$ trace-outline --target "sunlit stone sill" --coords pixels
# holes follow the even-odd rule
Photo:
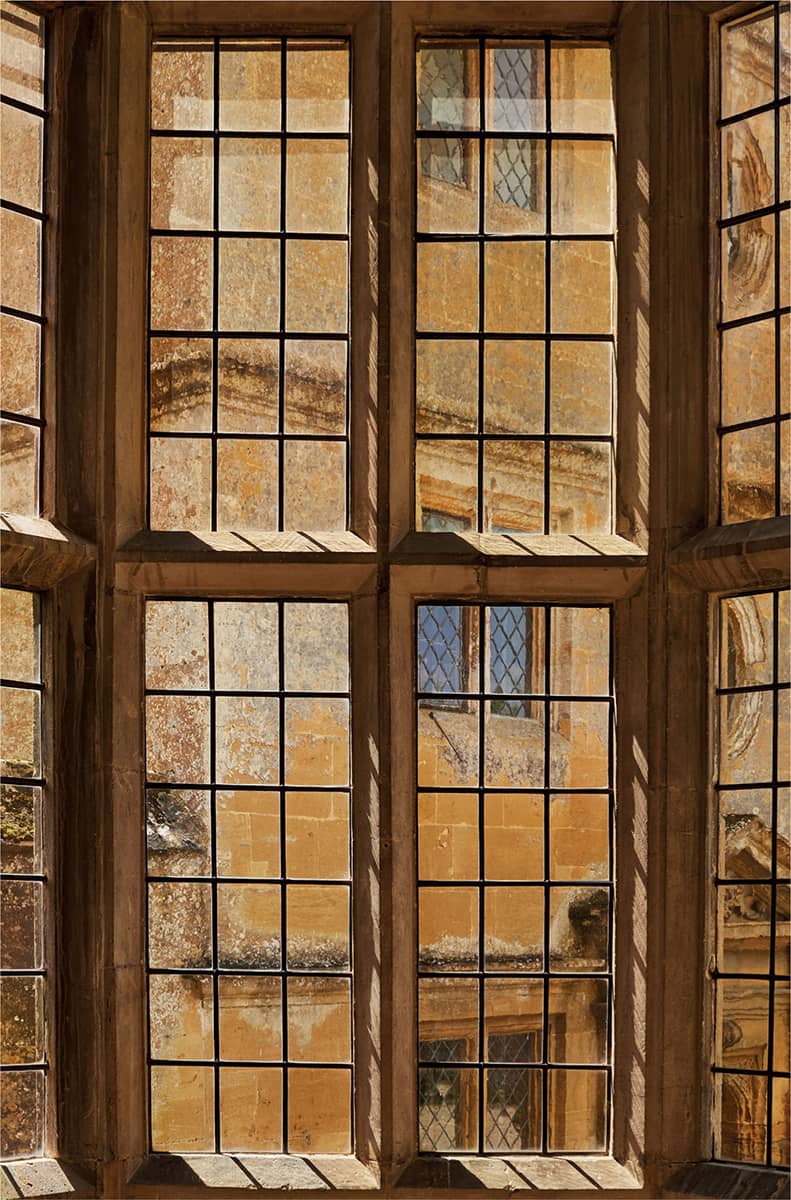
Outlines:
[[[670,562],[674,571],[694,586],[710,591],[727,590],[747,586],[779,586],[789,581],[789,547],[791,543],[791,520],[786,516],[731,525],[709,527],[687,540],[671,553]]]
[[[646,552],[636,544],[616,535],[593,534],[589,535],[555,534],[496,534],[461,532],[419,533],[408,534],[393,551],[395,561],[417,560],[436,561],[451,558],[457,561],[486,561],[500,558],[519,561],[519,565],[529,565],[534,562],[549,565],[572,565],[585,558],[592,565],[643,566],[647,560]]]
[[[171,1154],[152,1154],[136,1171],[129,1183],[130,1195],[139,1187],[144,1195],[150,1187],[179,1189],[172,1194],[181,1197],[186,1189],[199,1192],[208,1189],[259,1191],[293,1191],[312,1190],[347,1191],[378,1191],[378,1177],[368,1166],[355,1157],[346,1155],[301,1157],[290,1155],[206,1154],[187,1155]]]
[[[431,1155],[417,1158],[403,1172],[396,1185],[400,1191],[432,1189],[506,1191],[541,1191],[565,1195],[578,1192],[603,1192],[618,1194],[642,1189],[642,1179],[628,1166],[620,1163],[611,1156],[535,1156],[491,1157]]]
[[[4,1200],[16,1200],[20,1197],[68,1197],[72,1200],[96,1195],[94,1187],[85,1177],[71,1167],[51,1158],[41,1157],[28,1160],[15,1160],[0,1164],[0,1197]]]
[[[370,560],[374,554],[373,548],[351,531],[274,532],[262,531],[143,531],[136,534],[120,548],[118,558],[124,561],[145,561],[160,558],[172,561],[257,561],[268,556],[295,561],[315,561],[318,556],[338,556],[347,561]]]
[[[789,1177],[787,1171],[712,1162],[701,1162],[686,1165],[674,1173],[667,1181],[662,1191],[663,1197],[698,1197],[719,1200],[780,1200],[789,1197],[790,1191]]]
[[[96,547],[70,531],[44,519],[5,513],[0,515],[0,562],[4,583],[33,587],[50,587],[85,567],[96,558]]]

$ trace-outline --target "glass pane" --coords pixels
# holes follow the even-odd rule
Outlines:
[[[220,1057],[224,1060],[258,1061],[279,1060],[282,1054],[281,1033],[282,998],[280,978],[254,975],[221,975],[218,981],[218,1005],[220,1040]]]
[[[603,1152],[606,1148],[607,1075],[603,1070],[558,1070],[549,1070],[547,1123],[548,1131],[548,1147],[550,1151]]]
[[[546,152],[544,141],[521,138],[495,139],[487,140],[487,186],[485,220],[486,233],[519,234],[540,234],[546,230]]]
[[[607,608],[582,607],[578,608],[555,608],[552,612],[552,640],[550,652],[550,691],[558,695],[570,694],[593,696],[609,695],[610,689],[609,668],[610,612]]]
[[[350,962],[349,889],[342,885],[297,885],[287,886],[287,965],[290,970],[348,971]]]
[[[0,1097],[0,1156],[10,1159],[36,1156],[43,1153],[44,1145],[45,1099],[44,1071],[3,1072],[3,1085]]]
[[[420,1069],[418,1073],[418,1090],[419,1152],[437,1152],[474,1151],[477,1147],[478,1125],[478,1071],[444,1066]]]
[[[418,982],[419,1025],[418,1030],[418,1057],[423,1062],[451,1062],[473,1060],[478,1058],[479,986],[476,979],[450,978],[421,978]]]
[[[742,884],[718,887],[718,932],[717,967],[721,972],[750,973],[765,973],[770,969],[769,950],[771,915],[771,889],[765,885]]]
[[[721,440],[722,502],[722,522],[728,524],[775,516],[775,425],[769,424],[741,430],[723,436]]]
[[[3,873],[33,874],[41,872],[42,832],[41,788],[12,784],[1,784],[0,789],[0,868]]]
[[[152,126],[156,129],[211,130],[213,126],[213,64],[211,43],[185,43],[164,41],[155,43],[152,56],[151,101]]]
[[[465,702],[464,711],[456,711],[437,708],[433,701],[421,701],[418,707],[418,785],[422,787],[450,787],[478,785],[478,702]]]
[[[790,1162],[789,1147],[789,1128],[791,1121],[791,1107],[790,1098],[791,1086],[788,1079],[777,1078],[772,1080],[773,1096],[773,1111],[771,1153],[773,1165],[788,1167]],[[786,35],[784,44],[788,44],[788,35]]]
[[[151,975],[149,979],[149,1016],[151,1035],[151,1052],[153,1057],[169,1059],[213,1059],[213,1027],[212,982],[210,977],[195,975]]]
[[[331,333],[345,333],[347,326],[347,243],[338,241],[289,241],[286,245],[286,323],[289,330],[296,332]]]
[[[446,528],[464,530],[476,525],[478,508],[477,499],[478,447],[474,441],[443,441],[436,439],[422,439],[416,442],[416,529]]]
[[[456,793],[421,793],[418,797],[418,873],[421,880],[471,880],[478,878],[478,798],[476,794]]]
[[[277,699],[266,697],[218,696],[215,701],[216,715],[216,780],[224,784],[269,784],[278,782],[279,706]]]
[[[609,442],[580,442],[565,441],[552,444],[549,450],[550,492],[550,532],[589,532],[608,533],[612,526],[611,465],[612,448]]]
[[[556,43],[551,47],[551,113],[552,127],[555,132],[563,131],[614,134],[615,130],[611,53],[608,46],[574,45],[563,45]]]
[[[541,979],[513,979],[491,978],[484,983],[485,1011],[486,1061],[508,1063],[526,1063],[542,1061],[542,1040],[544,985]]]
[[[771,310],[774,304],[774,219],[770,217],[750,220],[729,227],[722,232],[722,319],[726,321],[745,317]]]
[[[155,875],[198,876],[211,874],[209,795],[206,791],[188,789],[148,789],[146,795],[146,836],[149,872]]]
[[[210,702],[207,696],[168,696],[148,696],[146,702],[146,757],[147,777],[152,782],[173,782],[179,784],[200,784],[210,781]]]
[[[279,326],[280,253],[278,241],[271,239],[223,238],[219,244],[218,326],[222,331],[275,331]]]
[[[760,13],[723,25],[721,35],[721,116],[727,117],[772,101],[774,92],[774,24],[771,10]]]
[[[350,1154],[352,1141],[351,1122],[351,1072],[347,1070],[305,1067],[288,1070],[288,1143],[290,1152],[298,1154]]]
[[[767,1079],[759,1076],[718,1074],[714,1077],[717,1091],[716,1097],[714,1138],[716,1156],[725,1160],[764,1163],[766,1159],[766,1131]]]
[[[323,791],[319,792],[286,792],[286,871],[290,878],[346,879],[350,876],[349,853],[350,844],[349,797],[347,793]]]
[[[154,330],[210,330],[212,326],[212,244],[210,238],[180,237],[152,237],[151,242],[151,323]],[[186,280],[190,281],[189,287],[184,286]],[[221,280],[222,284],[222,257],[221,253]]]
[[[278,230],[280,225],[280,141],[275,139],[235,138],[225,137],[220,140],[219,181],[219,227],[224,230],[265,232]]]
[[[541,130],[545,128],[545,50],[541,43],[526,43],[521,41],[517,44],[487,42],[486,52],[486,74],[491,90],[487,90],[487,127],[496,130]]]
[[[548,1001],[549,1005],[549,1059],[553,1062],[604,1064],[607,1058],[608,987],[606,979],[569,979],[549,979]]]
[[[720,783],[758,784],[772,781],[772,698],[770,693],[748,693],[732,694],[721,698],[720,717]]]
[[[485,783],[487,787],[529,788],[543,787],[544,782],[544,748],[545,734],[543,705],[505,705],[501,700],[486,703],[485,752]]]
[[[152,338],[150,342],[150,429],[155,432],[211,432],[212,408],[212,347],[209,339],[189,338]]]
[[[775,183],[774,160],[775,112],[767,112],[725,127],[721,132],[721,161],[722,165],[721,208],[723,217],[731,217],[766,207],[774,203]]]
[[[293,1062],[349,1062],[351,1055],[352,1010],[350,980],[346,978],[333,978],[309,976],[288,978],[288,1032],[289,1060]]]
[[[288,139],[286,173],[286,228],[291,232],[334,234],[346,234],[348,227],[347,205],[349,172],[348,145],[346,140]]]
[[[336,42],[301,42],[289,41],[287,51],[287,128],[291,131],[328,132],[346,132],[349,127],[349,53],[347,45]]]
[[[554,333],[609,334],[613,332],[614,320],[614,272],[613,249],[610,243],[598,241],[571,241],[553,243],[551,251],[552,288],[551,327]]]
[[[4,2],[0,10],[0,90],[6,95],[36,107],[42,107],[44,103],[44,46],[45,24],[44,18],[15,4]]]
[[[0,422],[0,466],[2,470],[2,501],[4,511],[30,516],[38,516],[39,508],[38,488],[39,478],[39,449],[40,435],[36,428],[6,420]]]
[[[478,146],[472,139],[449,137],[445,138],[420,138],[418,144],[418,159],[417,228],[419,232],[446,233],[477,233],[479,228],[479,178],[480,172]]]
[[[0,108],[0,152],[3,162],[2,194],[4,199],[28,208],[40,210],[42,206],[42,179],[44,122],[42,118],[4,103]],[[7,27],[3,20],[3,39]]]
[[[285,688],[290,691],[349,691],[349,643],[348,610],[345,604],[300,602],[284,604],[284,658]]]
[[[610,801],[606,794],[580,794],[556,795],[550,799],[550,874],[553,879],[574,880],[587,880],[606,879],[610,876],[609,855],[610,823],[609,817]]]
[[[39,362],[40,342],[39,327],[35,324],[3,313],[0,317],[0,407],[9,412],[30,416],[39,415]]]
[[[203,690],[209,687],[208,648],[208,606],[204,601],[149,601],[146,606],[146,688],[176,690]]]
[[[213,142],[205,138],[154,137],[151,141],[151,225],[159,229],[211,229],[213,221],[213,195],[212,190]]]
[[[34,976],[6,976],[0,982],[0,1060],[4,1064],[22,1065],[38,1063],[44,1059],[44,979]],[[8,1074],[4,1074],[4,1082],[12,1077]]]
[[[545,252],[544,244],[540,242],[490,242],[485,244],[485,329],[490,332],[524,333],[543,332],[545,315],[544,284],[545,268],[544,264]]]
[[[7,209],[1,209],[0,214],[0,288],[4,304],[32,314],[39,314],[41,310],[41,221]]]
[[[424,243],[417,246],[417,327],[418,331],[457,332],[475,332],[478,326],[478,245],[459,243]]]
[[[220,128],[226,130],[279,130],[281,125],[281,56],[279,43],[249,40],[234,42],[229,40],[220,42]]]
[[[217,885],[217,940],[219,965],[225,969],[240,970],[279,969],[281,957],[280,931],[281,925],[280,900],[280,886],[270,884],[235,884]]]
[[[458,693],[476,689],[478,676],[478,613],[474,608],[465,606],[432,604],[419,606],[417,612],[418,634],[418,690],[433,693]]]
[[[518,1153],[541,1150],[541,1123],[542,1087],[541,1072],[527,1069],[497,1067],[485,1071],[486,1105],[486,1135],[485,1150],[503,1153]]]
[[[3,634],[0,644],[0,675],[5,679],[29,683],[39,682],[40,678],[39,645],[39,600],[34,593],[5,587],[0,589],[0,624]]]
[[[609,703],[574,701],[550,703],[550,721],[552,733],[552,749],[550,761],[550,785],[557,787],[608,787],[610,715]]]
[[[541,796],[516,793],[490,793],[485,796],[485,842],[485,875],[487,879],[518,880],[543,879],[544,831],[544,802]]]
[[[422,42],[417,52],[417,124],[419,129],[439,130],[474,129],[479,126],[479,93],[476,49],[469,43]]]
[[[446,972],[469,971],[478,969],[478,946],[479,936],[478,913],[478,889],[473,887],[423,887],[419,888],[419,969]]]
[[[285,344],[284,417],[284,430],[288,433],[309,433],[344,434],[346,427],[346,393],[347,363],[346,344],[342,342],[288,339]]]
[[[278,376],[279,350],[277,341],[266,339],[221,339],[218,343],[218,430],[222,432],[257,433],[276,432],[278,420]]]
[[[552,887],[550,898],[550,927],[549,944],[550,966],[554,972],[573,972],[606,971],[608,964],[610,891],[603,887]]]
[[[609,141],[588,141],[560,140],[552,143],[552,231],[556,234],[614,234],[616,190],[614,148]]]
[[[211,469],[212,449],[210,441],[185,438],[172,438],[166,439],[151,437],[149,450],[150,464],[150,525],[152,529],[209,529],[211,525]]]
[[[540,653],[533,643],[543,636],[543,612],[539,609],[530,609],[519,606],[498,606],[489,608],[489,629],[488,652],[489,690],[508,695],[543,691],[543,679],[538,678],[538,665]],[[494,711],[507,716],[525,716],[526,702],[504,701],[493,705]]]
[[[613,349],[607,342],[552,342],[551,348],[550,391],[550,430],[558,435],[579,433],[609,435],[611,431],[614,379]]]
[[[532,342],[487,340],[484,347],[484,399],[485,405],[484,428],[486,432],[502,434],[544,433],[544,420],[545,348],[542,342]]]
[[[2,774],[16,778],[38,778],[41,774],[40,745],[41,732],[40,693],[20,688],[1,688],[0,693],[0,757],[2,761]]]
[[[151,1146],[153,1151],[192,1152],[213,1152],[215,1147],[214,1136],[214,1092],[212,1068],[199,1066],[151,1066]]]
[[[343,442],[295,441],[284,443],[284,528],[293,529],[327,531],[346,529],[346,446]]]
[[[543,969],[544,909],[544,890],[539,887],[512,887],[490,886],[485,889],[484,906],[484,964],[487,971],[539,971]]]
[[[276,519],[278,487],[278,449],[276,441],[241,439],[221,439],[217,445],[217,525],[222,528],[261,530],[273,527]]]
[[[488,531],[507,532],[539,531],[543,530],[544,472],[544,446],[542,442],[497,440],[485,443],[483,448],[484,460],[483,483],[483,528]]]
[[[774,619],[774,593],[764,593],[723,599],[720,603],[720,686],[725,687],[747,687],[771,683],[773,678]]]
[[[217,791],[216,796],[217,873],[226,876],[274,877],[280,875],[280,838],[279,797],[277,791],[260,791],[246,789],[238,791]]]
[[[211,885],[206,883],[187,883],[163,882],[149,884],[148,903],[148,957],[150,966],[170,968],[208,968],[212,964],[211,933]]]
[[[724,331],[722,335],[721,365],[722,379],[722,423],[728,425],[775,415],[775,346],[774,321],[767,320]]]
[[[287,698],[284,703],[285,715],[285,781],[291,785],[304,785],[312,787],[349,785],[349,704],[347,700],[307,698]]]
[[[220,1102],[220,1144],[223,1152],[251,1152],[262,1153],[279,1151],[282,1147],[282,1070],[274,1068],[246,1068],[221,1068],[219,1072]]]
[[[715,1053],[715,1064],[733,1069],[766,1067],[769,1030],[769,984],[751,980],[719,980],[717,986],[717,1023]]]
[[[243,691],[277,691],[279,686],[278,647],[278,612],[276,603],[216,601],[213,606],[214,620],[214,667],[215,687],[220,690]]]
[[[0,964],[3,970],[14,971],[41,969],[43,966],[43,885],[39,882],[5,879],[0,882],[0,896],[3,914],[3,939],[0,948]]]

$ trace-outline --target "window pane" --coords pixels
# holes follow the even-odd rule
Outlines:
[[[44,1152],[46,1075],[43,1069],[48,1057],[47,1032],[48,993],[45,924],[48,918],[48,898],[45,871],[41,727],[42,683],[40,661],[40,602],[37,594],[4,587],[0,591],[0,626],[2,630],[0,720],[2,727],[2,786],[0,790],[0,904],[3,932],[0,948],[0,1064],[2,1068],[2,1114],[0,1118],[0,1155],[12,1159],[39,1155]],[[9,5],[2,8],[4,22]]]
[[[720,206],[719,235],[721,242],[720,386],[721,390],[719,441],[720,475],[720,523],[729,524],[782,515],[788,508],[787,443],[788,436],[787,319],[778,310],[788,304],[787,213],[779,207],[788,197],[788,106],[781,106],[782,86],[776,78],[775,47],[781,64],[788,58],[780,37],[781,6],[774,6],[724,24],[721,31],[720,163]]]
[[[719,601],[719,682],[716,689],[720,716],[719,764],[716,787],[718,810],[717,883],[716,1014],[713,1066],[716,1097],[714,1113],[715,1154],[723,1159],[780,1167],[787,1162],[789,1118],[784,1089],[788,1068],[789,794],[787,784],[787,764],[789,691],[787,661],[788,590],[730,597]]]
[[[418,603],[416,652],[418,757],[417,834],[418,853],[419,1147],[424,1153],[460,1149],[472,1152],[603,1150],[607,1144],[611,1025],[612,847],[610,612],[605,607]]]
[[[416,157],[416,312],[415,521],[417,530],[463,528],[486,532],[611,532],[612,503],[615,294],[615,157],[610,47],[518,40],[447,44],[419,38]],[[485,122],[478,137],[464,136],[464,130],[477,130],[481,87]]]
[[[230,1152],[347,1153],[352,1149],[351,1107],[352,1019],[350,843],[351,823],[348,606],[342,603],[264,600],[154,600],[147,602],[147,797],[149,1014],[152,1104],[151,1142],[157,1150]]]
[[[151,114],[151,232],[149,395],[149,525],[156,530],[339,530],[348,527],[347,387],[350,142],[349,127],[349,47],[345,40],[280,39],[157,40],[153,52]]]
[[[43,288],[45,203],[44,196],[45,142],[47,134],[45,58],[45,18],[5,0],[0,5],[0,93],[0,155],[3,163],[0,196],[4,206],[0,212],[0,299],[5,310],[0,319],[0,407],[4,413],[0,425],[0,469],[2,473],[3,511],[38,517],[42,501],[40,490],[43,421],[41,387],[41,333],[45,316]],[[14,106],[14,100],[31,109]]]

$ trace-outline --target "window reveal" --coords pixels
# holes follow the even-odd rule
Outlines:
[[[789,592],[781,590],[720,600],[719,767],[716,793],[718,808],[716,1001],[714,1152],[716,1158],[775,1166],[789,1166],[789,828],[791,788],[788,759],[791,730],[789,708]]]
[[[43,1154],[45,1144],[45,1085],[47,1066],[45,1019],[46,958],[45,953],[45,876],[41,709],[43,688],[40,665],[40,617],[38,596],[28,592],[3,587],[0,591],[0,622],[2,626],[2,775],[0,811],[0,863],[3,925],[2,956],[0,963],[0,1155],[4,1158],[21,1158]]]
[[[606,1150],[609,1136],[612,889],[613,764],[609,610],[603,608],[426,603],[417,607],[419,1095],[418,1136],[421,1152],[589,1152]]]
[[[417,158],[416,527],[436,530],[438,513],[460,526],[500,532],[611,531],[614,361],[614,122],[609,48],[604,46],[550,41],[426,40],[417,43]]]
[[[719,224],[721,242],[720,383],[720,521],[728,524],[789,513],[789,464],[791,460],[789,356],[791,329],[789,322],[789,147],[789,53],[788,9],[775,5],[721,27],[721,86],[720,107],[721,207]]]
[[[282,40],[157,41],[153,55],[151,158],[151,285],[149,367],[149,520],[155,529],[343,529],[347,528],[349,148],[349,47],[345,41]]]
[[[37,517],[41,507],[42,440],[44,423],[42,412],[42,338],[45,321],[44,281],[45,179],[46,96],[45,75],[45,19],[17,5],[5,2],[0,7],[0,130],[3,166],[0,205],[0,311],[0,416],[1,424],[2,510]]]
[[[349,1153],[352,1149],[352,1025],[348,607],[331,601],[158,601],[147,605],[146,669],[149,1022],[151,1077],[151,1146],[154,1151]]]

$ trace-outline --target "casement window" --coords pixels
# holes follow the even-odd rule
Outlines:
[[[789,577],[782,446],[787,420],[784,131],[788,115],[783,5],[403,3],[39,3],[3,4],[3,216],[36,250],[22,268],[19,241],[3,234],[3,512],[4,764],[3,949],[3,1183],[13,1194],[130,1197],[329,1190],[373,1196],[516,1190],[619,1195],[774,1195],[786,1157],[788,934],[785,610]],[[19,697],[41,716],[16,722]]]

